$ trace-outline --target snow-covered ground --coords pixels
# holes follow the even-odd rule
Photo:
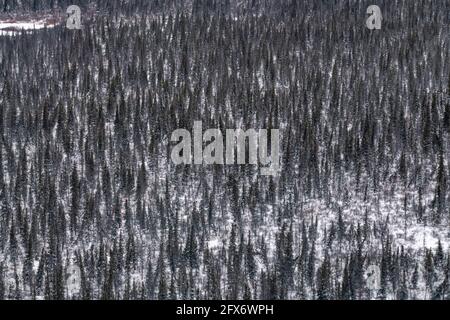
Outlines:
[[[0,21],[0,36],[13,36],[19,33],[23,30],[30,32],[36,30],[47,28],[51,28],[55,27],[58,23],[50,23],[45,18],[41,20],[21,21]]]

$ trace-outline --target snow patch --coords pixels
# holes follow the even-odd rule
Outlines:
[[[58,23],[48,23],[48,21],[44,19],[45,20],[21,21],[0,21],[0,35],[6,35],[11,36],[19,34],[22,30],[29,31],[33,31],[42,29],[47,28],[51,28],[55,27]]]

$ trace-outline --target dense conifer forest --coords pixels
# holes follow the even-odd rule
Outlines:
[[[450,299],[450,66],[450,1],[262,0],[96,0],[0,0],[0,19],[17,15],[65,14],[66,7],[74,3],[82,8],[83,29],[70,31],[64,25],[0,37],[0,299],[132,299]],[[191,131],[195,121],[202,121],[204,128],[280,129],[280,173],[275,176],[260,176],[258,165],[173,165],[171,133],[180,127]],[[382,30],[370,30],[365,26],[368,5],[377,4],[383,12]],[[381,274],[373,287],[367,271],[375,266]]]

